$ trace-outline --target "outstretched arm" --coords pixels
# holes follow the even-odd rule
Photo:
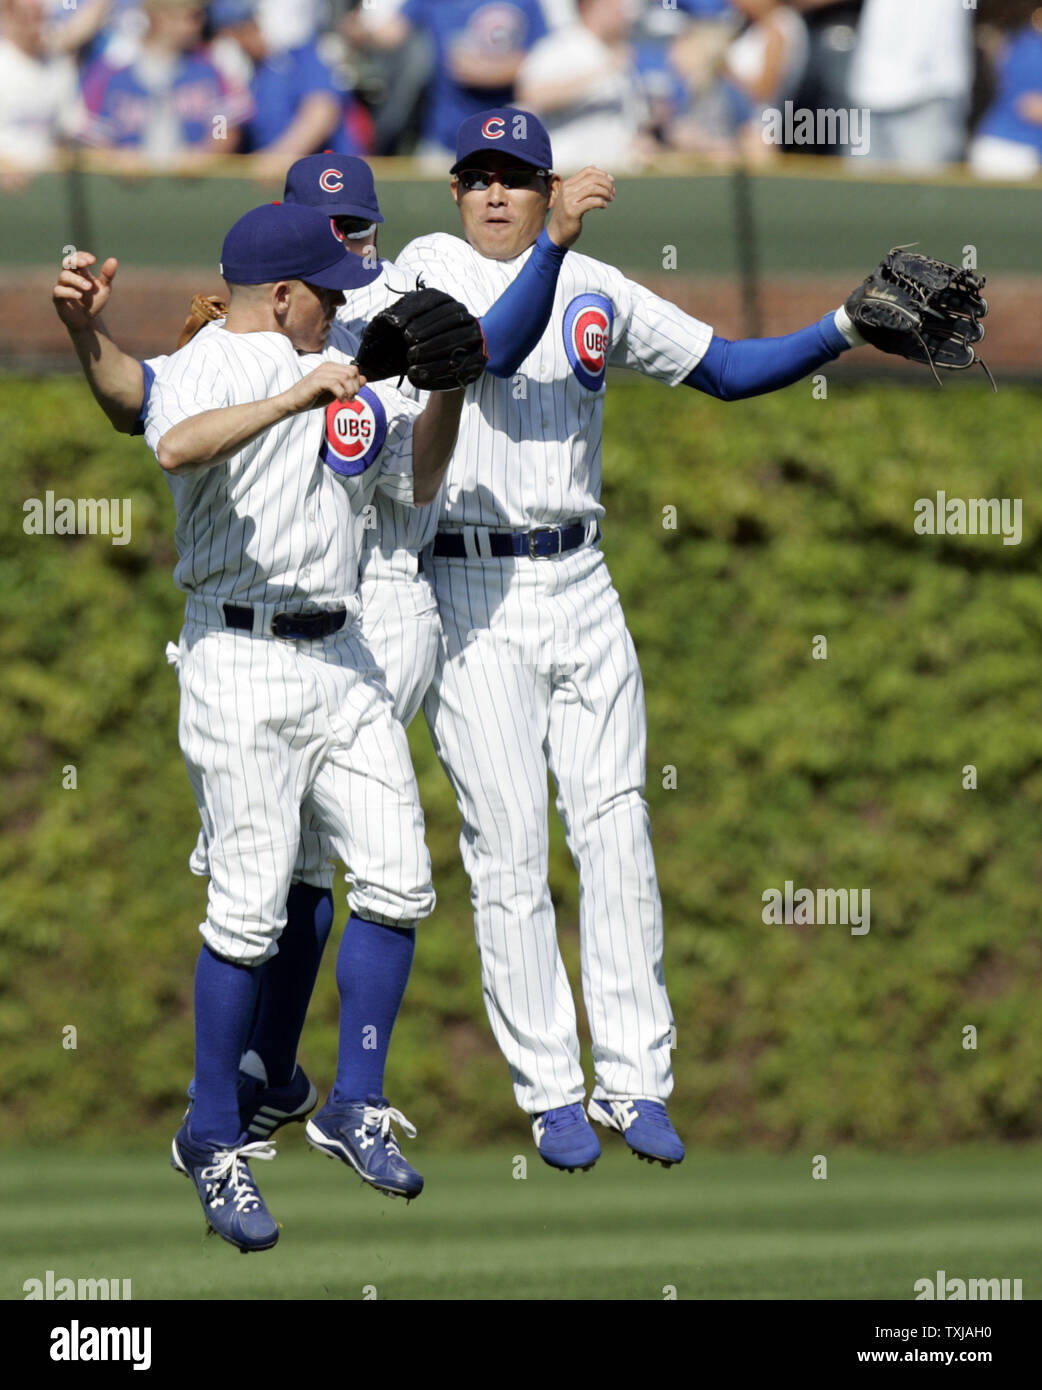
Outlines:
[[[826,315],[821,321],[783,337],[732,341],[714,336],[701,362],[684,380],[684,384],[726,401],[734,401],[773,391],[789,385],[863,341],[853,328],[844,309]]]
[[[786,386],[851,347],[869,344],[886,353],[929,365],[939,383],[938,368],[962,371],[980,363],[995,387],[990,373],[975,351],[984,336],[988,304],[982,295],[986,280],[975,272],[936,260],[905,247],[895,247],[846,300],[844,306],[814,325],[783,338],[729,342],[714,337],[699,365],[687,376],[684,383],[730,401]]]
[[[64,262],[52,295],[56,311],[67,329],[85,377],[96,400],[116,429],[125,433],[132,433],[138,421],[144,394],[144,376],[141,362],[117,348],[101,320],[101,312],[108,301],[118,266],[116,258],[106,259],[96,276],[89,268],[96,263],[96,256],[84,250],[69,254]]]

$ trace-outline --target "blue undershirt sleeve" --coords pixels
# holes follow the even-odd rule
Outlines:
[[[487,371],[500,378],[511,376],[535,347],[545,331],[552,311],[559,270],[568,250],[553,243],[545,230],[540,235],[526,264],[508,287],[480,320],[484,332],[488,357]]]
[[[734,401],[773,391],[793,383],[825,363],[836,358],[851,345],[835,325],[833,312],[818,322],[786,336],[764,339],[727,340],[714,335],[709,348],[699,365],[684,379],[684,384],[726,401]]]
[[[143,395],[139,414],[131,433],[133,435],[143,435],[145,428],[145,422],[151,391],[155,378],[155,371],[146,361],[141,362],[143,374]]]

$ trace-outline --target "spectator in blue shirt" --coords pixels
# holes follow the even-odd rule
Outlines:
[[[84,73],[82,94],[85,113],[83,137],[88,143],[113,151],[112,168],[131,169],[176,165],[191,167],[236,150],[241,124],[248,114],[248,96],[224,79],[200,44],[204,7],[193,0],[144,0],[148,28],[133,61],[117,65],[102,57]]]
[[[281,52],[273,48],[257,18],[255,5],[249,0],[217,0],[211,7],[211,21],[221,41],[233,41],[241,64],[239,79],[248,85],[252,100],[252,113],[245,127],[243,151],[261,155],[278,165],[280,174],[284,165],[321,150],[357,155],[369,152],[368,130],[345,86],[322,59],[313,40]]]
[[[996,96],[981,120],[969,151],[969,162],[973,171],[981,177],[1021,179],[1036,176],[1042,169],[1042,11],[1036,10],[1030,23],[1011,36],[998,61]]]
[[[466,117],[488,108],[512,104],[514,80],[526,52],[548,32],[539,0],[407,0],[378,27],[371,27],[370,41],[380,47],[395,48],[404,42],[413,28],[427,32],[433,41],[435,53],[433,78],[427,93],[422,124],[420,153],[441,167],[445,154],[454,152],[457,128]]]

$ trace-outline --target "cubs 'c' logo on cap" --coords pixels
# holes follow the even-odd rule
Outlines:
[[[569,361],[580,383],[591,391],[598,391],[603,383],[611,342],[614,311],[611,301],[601,294],[589,293],[574,298],[565,311],[563,326],[564,344]]]
[[[515,51],[522,46],[528,24],[523,13],[514,3],[489,3],[478,8],[468,21],[465,32],[465,42],[467,47],[487,55],[502,55]]]
[[[487,139],[492,140],[503,138],[506,124],[505,119],[500,117],[492,117],[484,122],[482,128],[482,136]]]
[[[319,186],[324,192],[333,193],[341,191],[344,185],[343,175],[340,170],[332,167],[323,171],[319,178]]]
[[[335,218],[330,217],[330,226],[334,236],[342,243],[346,243],[346,238],[344,234],[337,225]]]
[[[387,426],[384,408],[378,396],[367,387],[363,387],[353,400],[346,402],[333,401],[325,410],[325,434],[319,456],[335,472],[343,476],[353,476],[365,472],[377,458],[385,440]]]

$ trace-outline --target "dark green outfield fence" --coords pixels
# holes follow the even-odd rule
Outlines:
[[[634,270],[662,269],[663,247],[675,246],[680,273],[733,273],[741,269],[740,248],[748,236],[753,238],[755,261],[762,273],[845,270],[873,264],[891,244],[921,240],[935,254],[962,261],[962,248],[971,243],[992,272],[1031,272],[1039,269],[1038,235],[1042,222],[1042,183],[1020,186],[983,186],[958,175],[929,182],[865,176],[855,161],[795,160],[774,172],[747,177],[728,170],[685,169],[619,180],[617,201],[608,215],[588,219],[582,250]],[[281,185],[245,177],[234,160],[211,176],[193,179],[150,178],[136,180],[76,172],[39,176],[25,193],[3,198],[0,266],[53,264],[64,244],[116,246],[127,264],[168,267],[211,264],[226,228],[249,207],[281,196]],[[444,179],[419,176],[408,162],[376,162],[380,203],[388,225],[382,252],[392,255],[410,239],[425,232],[458,230],[458,218]]]

